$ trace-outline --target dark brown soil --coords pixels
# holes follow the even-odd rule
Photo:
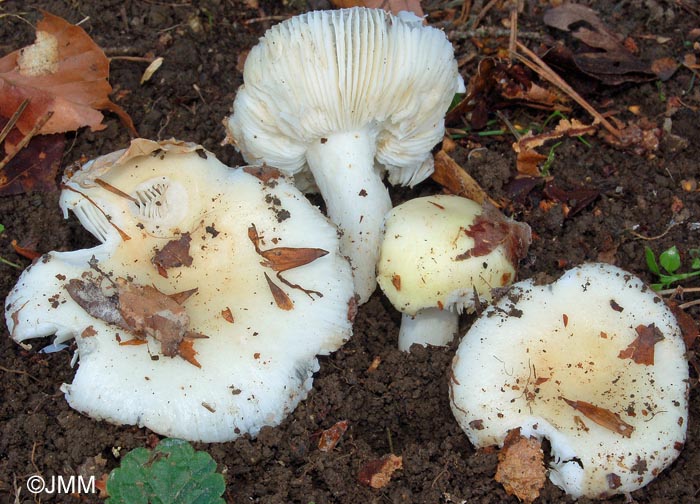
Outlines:
[[[352,340],[336,354],[323,359],[311,394],[280,427],[263,429],[257,439],[243,438],[231,443],[196,446],[212,454],[227,482],[226,501],[233,503],[489,503],[518,502],[493,480],[498,456],[474,451],[454,419],[448,403],[447,376],[454,349],[420,349],[409,354],[396,351],[399,316],[377,292],[359,311]],[[110,56],[163,56],[166,62],[148,83],[138,84],[146,63],[115,58],[110,69],[115,101],[131,114],[142,136],[159,140],[171,137],[198,142],[232,166],[243,162],[233,148],[219,146],[224,134],[221,123],[243,78],[236,63],[274,21],[310,9],[305,0],[261,1],[258,9],[250,7],[255,1],[200,1],[0,1],[0,54],[32,42],[34,32],[19,16],[35,22],[39,7],[81,25]],[[551,172],[556,183],[565,189],[594,188],[601,194],[578,213],[565,219],[559,205],[546,211],[534,195],[515,215],[531,225],[536,236],[519,277],[560,274],[563,264],[572,266],[585,261],[607,260],[652,282],[644,260],[644,245],[660,251],[676,244],[687,259],[688,249],[700,246],[700,192],[684,191],[681,180],[700,179],[700,117],[700,87],[689,70],[681,69],[666,83],[648,82],[594,90],[588,97],[594,104],[625,113],[632,104],[653,123],[662,124],[669,97],[677,96],[688,106],[671,117],[673,135],[663,135],[659,150],[645,157],[613,148],[598,138],[590,138],[591,148],[571,138],[558,147]],[[0,323],[0,387],[0,502],[36,502],[24,486],[30,475],[71,475],[99,454],[107,461],[101,473],[118,466],[117,455],[154,441],[147,429],[119,427],[92,420],[68,408],[58,386],[72,380],[71,351],[40,355],[36,350],[49,343],[47,338],[26,351],[10,340],[4,325]],[[633,37],[644,56],[680,58],[693,50],[690,33],[700,19],[675,0],[629,0],[617,2],[587,1],[615,31]],[[16,255],[9,243],[13,237],[42,251],[80,249],[95,242],[72,218],[64,222],[57,205],[57,194],[32,194],[0,198],[0,221],[7,229],[0,239],[0,256],[26,266],[30,262]],[[638,503],[700,503],[700,393],[692,389],[687,442],[677,461],[649,486],[631,495]],[[516,168],[511,136],[481,138],[482,150],[464,141],[454,155],[496,200],[504,196]],[[130,139],[117,117],[106,116],[106,131],[69,134],[63,166],[125,147]],[[361,465],[391,452],[402,455],[404,466],[386,487],[375,491],[356,480]],[[562,38],[542,24],[542,2],[531,1],[520,18],[521,30]],[[324,454],[316,448],[318,432],[346,419],[350,428],[335,450]],[[514,122],[543,121],[548,113],[513,105],[503,112]],[[0,296],[4,299],[20,272],[0,264]],[[428,181],[414,190],[393,189],[395,201],[441,190]],[[539,502],[568,502],[563,492],[547,482]],[[98,497],[43,496],[40,502],[94,502]],[[485,17],[481,26],[499,27],[507,12],[497,9]],[[455,42],[459,59],[477,50],[472,42]],[[424,1],[426,12],[435,12],[449,2]],[[475,71],[477,59],[470,59],[461,69],[466,78]],[[376,371],[367,372],[375,356],[382,359]],[[697,306],[687,310],[696,320],[700,314]],[[453,26],[446,22],[445,29],[456,40]],[[624,503],[622,495],[608,502]],[[324,7],[322,0],[307,3]],[[685,286],[700,286],[698,279]],[[582,111],[573,114],[588,120]],[[661,44],[656,36],[670,39]]]

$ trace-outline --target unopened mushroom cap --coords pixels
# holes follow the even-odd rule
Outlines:
[[[382,9],[357,8],[308,12],[273,26],[247,56],[244,71],[244,84],[237,92],[232,115],[226,122],[229,137],[249,163],[264,162],[291,174],[306,168],[306,147],[334,133],[369,129],[376,138],[376,160],[388,169],[392,183],[415,184],[429,176],[433,168],[430,150],[444,135],[444,115],[456,92],[463,85],[450,42],[442,31],[422,25],[419,18],[412,16],[396,17]]]
[[[306,396],[318,364],[316,356],[338,349],[350,336],[354,297],[349,263],[339,255],[336,228],[277,171],[258,168],[229,169],[199,145],[135,140],[129,149],[95,160],[66,180],[61,202],[103,243],[93,249],[48,253],[22,274],[6,301],[6,322],[15,341],[55,334],[58,341],[76,338],[80,363],[73,383],[63,387],[70,406],[100,420],[146,426],[160,434],[192,440],[226,441],[245,433],[256,434],[263,425],[276,425]]]
[[[510,284],[515,278],[517,263],[529,245],[529,227],[508,220],[493,207],[484,213],[484,207],[472,200],[456,196],[436,195],[412,199],[392,209],[386,216],[380,259],[377,266],[377,280],[384,293],[399,311],[411,315],[424,308],[473,309],[476,295],[482,300],[490,300],[492,289]]]
[[[518,282],[498,303],[485,311],[463,338],[454,360],[451,387],[452,409],[459,423],[475,446],[502,445],[509,431],[520,427],[523,435],[548,439],[551,445],[550,480],[571,495],[596,498],[633,491],[647,484],[676,458],[685,440],[688,411],[688,369],[682,335],[674,316],[661,299],[638,278],[616,267],[605,264],[586,264],[569,271],[551,285],[536,285],[531,281]]]

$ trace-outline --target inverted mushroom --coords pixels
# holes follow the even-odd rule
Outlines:
[[[458,328],[458,314],[465,310],[471,313],[479,302],[490,302],[492,290],[511,284],[515,279],[519,260],[525,256],[530,243],[530,228],[525,224],[508,219],[497,209],[487,203],[483,206],[472,200],[457,196],[436,195],[409,200],[392,209],[385,218],[379,261],[377,265],[377,279],[380,287],[396,309],[403,313],[399,337],[399,350],[408,351],[412,344],[445,345],[451,341]]]
[[[451,402],[453,413],[473,444],[478,447],[502,445],[509,432],[519,428],[523,436],[549,440],[551,447],[549,479],[573,497],[599,498],[633,491],[644,486],[677,458],[685,440],[688,411],[688,368],[681,331],[670,309],[638,278],[616,267],[605,264],[587,264],[568,271],[552,285],[536,285],[531,281],[518,282],[496,305],[487,309],[464,336],[453,362],[451,386]]]
[[[365,302],[376,288],[375,271],[382,218],[391,207],[390,197],[382,181],[383,171],[388,170],[391,184],[414,185],[429,176],[433,169],[432,147],[442,139],[444,132],[444,115],[455,93],[464,86],[453,55],[453,49],[443,32],[423,25],[417,16],[407,13],[398,18],[380,9],[353,8],[333,11],[313,11],[290,19],[271,28],[247,56],[244,71],[244,85],[239,88],[233,106],[233,114],[226,120],[227,140],[238,148],[248,163],[265,163],[289,174],[310,171],[326,203],[329,216],[342,230],[341,250],[351,261],[359,302]]]
[[[197,144],[135,140],[128,149],[96,159],[65,180],[60,202],[65,213],[70,209],[101,243],[93,249],[47,253],[24,272],[6,299],[6,319],[11,336],[17,341],[54,334],[58,343],[75,337],[80,364],[72,384],[62,386],[70,406],[95,418],[119,424],[143,425],[161,434],[190,440],[227,441],[245,433],[256,434],[263,425],[276,425],[306,396],[318,365],[316,356],[336,350],[350,337],[354,299],[350,266],[338,251],[337,230],[277,171],[258,168],[229,169]]]

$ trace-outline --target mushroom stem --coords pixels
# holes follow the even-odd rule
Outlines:
[[[359,297],[360,304],[366,302],[376,287],[375,267],[378,260],[381,237],[381,229],[384,216],[392,207],[389,194],[374,163],[376,147],[376,132],[364,130],[336,133],[313,143],[308,149],[306,155],[308,164],[327,207],[328,216],[341,230],[340,252],[350,259],[353,271],[355,292]]]
[[[426,308],[418,311],[414,316],[403,313],[399,336],[399,340],[398,344],[399,350],[408,352],[413,344],[440,346],[445,346],[451,342],[458,330],[458,326],[459,314],[453,311],[445,309],[441,310],[437,308]]]

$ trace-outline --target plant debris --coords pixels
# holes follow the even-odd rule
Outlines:
[[[329,452],[333,450],[340,440],[348,428],[348,420],[343,420],[338,422],[328,429],[321,432],[318,444],[318,449],[323,452]]]
[[[533,437],[527,438],[520,434],[520,427],[508,432],[503,446],[498,455],[498,461],[497,471],[494,479],[503,485],[508,495],[514,495],[523,502],[531,503],[539,497],[540,490],[544,487],[546,476],[546,470],[544,464],[544,455],[540,441]]]
[[[189,252],[191,238],[190,233],[183,233],[179,239],[170,241],[161,249],[157,251],[152,259],[152,263],[156,266],[160,275],[168,279],[167,269],[184,266],[187,267],[191,266],[193,259]]]
[[[392,476],[395,471],[403,468],[403,461],[401,456],[397,456],[393,454],[389,454],[379,459],[370,461],[364,464],[361,468],[358,475],[358,480],[363,484],[375,489],[379,489],[384,487],[389,483]]]
[[[623,436],[629,438],[634,430],[634,426],[627,423],[622,420],[619,415],[608,410],[584,401],[574,401],[562,397],[561,399],[588,418],[599,425]]]
[[[264,258],[260,265],[270,268],[276,272],[276,277],[283,283],[291,288],[300,290],[313,299],[313,294],[323,298],[323,293],[305,289],[298,285],[291,283],[280,275],[285,271],[308,264],[328,254],[326,250],[315,248],[278,247],[265,250],[260,249],[261,239],[253,223],[248,229],[248,236],[254,246],[257,253]],[[285,310],[293,309],[293,302],[281,288],[275,284],[265,272],[265,277],[278,307]]]
[[[152,337],[161,344],[161,354],[170,357],[179,356],[196,366],[201,367],[195,358],[196,352],[193,348],[193,340],[208,337],[189,330],[190,321],[185,309],[182,305],[197,289],[182,292],[171,295],[166,295],[153,286],[137,284],[119,277],[114,283],[116,292],[109,296],[105,295],[98,281],[71,279],[65,287],[71,298],[91,316],[122,328],[135,336],[134,340],[128,340],[119,344],[131,345],[145,343],[148,336]]]
[[[0,59],[0,116],[8,118],[17,110],[26,98],[30,101],[15,125],[21,135],[26,135],[47,112],[53,112],[53,116],[38,133],[45,134],[73,131],[88,125],[94,132],[106,128],[102,123],[103,116],[98,110],[109,110],[117,115],[135,136],[135,128],[130,117],[122,108],[110,101],[109,96],[112,90],[107,80],[109,72],[109,61],[102,51],[83,29],[43,10],[43,19],[38,22],[35,44],[13,52]],[[14,143],[9,136],[6,143]]]
[[[650,365],[654,365],[654,351],[656,343],[662,341],[664,337],[660,330],[653,323],[649,325],[640,325],[635,328],[638,335],[630,345],[619,353],[618,357],[622,359],[632,359],[636,364]]]

